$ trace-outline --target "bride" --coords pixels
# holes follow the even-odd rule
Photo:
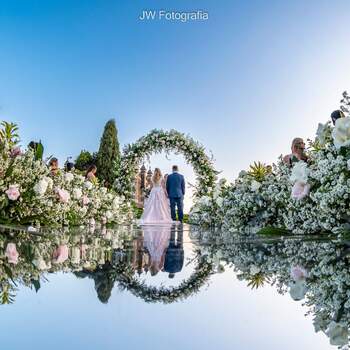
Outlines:
[[[139,224],[157,224],[172,223],[169,200],[167,195],[165,182],[162,176],[162,174],[159,168],[156,168],[152,179],[151,191],[149,197],[145,202],[144,211]]]

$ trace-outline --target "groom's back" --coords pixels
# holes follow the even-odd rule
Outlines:
[[[167,190],[169,197],[175,198],[179,198],[183,196],[184,194],[184,176],[178,173],[173,173],[167,177]]]

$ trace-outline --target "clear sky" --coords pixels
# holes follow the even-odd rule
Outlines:
[[[350,1],[242,1],[224,0],[216,1],[164,0],[160,1],[44,0],[30,1],[2,0],[0,6],[0,118],[20,123],[23,145],[34,139],[41,139],[46,147],[46,155],[54,154],[63,160],[68,156],[76,156],[82,148],[92,151],[97,150],[104,123],[113,116],[118,124],[121,145],[133,141],[153,128],[176,129],[188,133],[208,147],[215,156],[217,169],[223,171],[222,175],[231,179],[255,160],[274,162],[279,154],[288,152],[291,139],[296,136],[313,137],[318,122],[327,120],[331,111],[338,108],[342,91],[350,88],[350,27]],[[142,21],[138,18],[143,9],[190,10],[207,10],[210,20],[184,23],[162,20]]]

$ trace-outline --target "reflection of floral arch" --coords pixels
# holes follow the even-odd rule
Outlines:
[[[203,146],[188,136],[175,130],[165,131],[155,129],[147,135],[142,137],[134,143],[128,145],[124,148],[117,185],[117,190],[127,198],[132,198],[134,191],[134,181],[138,168],[145,157],[149,157],[154,153],[159,153],[163,151],[168,152],[173,151],[179,154],[183,154],[187,162],[193,166],[197,179],[197,184],[195,193],[195,197],[200,197],[208,194],[212,190],[217,174],[213,166],[213,162],[212,158],[208,157]]]
[[[133,273],[127,273],[120,264],[116,267],[117,271],[116,280],[121,288],[127,290],[136,296],[141,298],[146,302],[161,302],[165,304],[169,304],[181,300],[183,300],[192,295],[198,292],[201,287],[206,283],[213,272],[213,265],[204,259],[206,258],[201,258],[193,274],[179,285],[175,287],[168,287],[160,286],[162,287],[147,286],[145,282],[137,279]]]

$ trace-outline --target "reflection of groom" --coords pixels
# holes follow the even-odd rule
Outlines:
[[[175,274],[176,273],[181,271],[183,267],[184,261],[183,237],[183,230],[182,225],[178,226],[174,224],[171,229],[171,233],[169,245],[166,251],[163,271],[168,272],[169,274],[169,278],[174,278]],[[176,228],[178,228],[177,233],[177,238],[176,235]]]
[[[183,220],[183,200],[185,193],[185,183],[184,176],[178,173],[178,166],[175,165],[172,167],[173,173],[167,177],[166,185],[166,189],[169,197],[171,210],[171,216],[173,221],[176,221],[176,208],[177,206],[178,219],[181,223]]]

